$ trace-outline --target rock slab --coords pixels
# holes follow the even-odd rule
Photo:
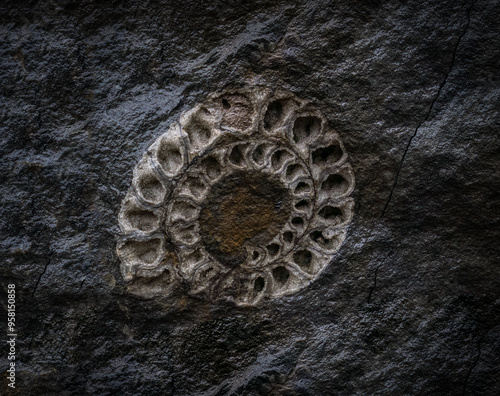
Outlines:
[[[32,395],[409,395],[500,395],[500,113],[500,3],[495,0],[456,1],[446,0],[273,1],[215,0],[205,4],[193,0],[111,2],[56,0],[37,2],[21,0],[0,5],[0,82],[1,274],[4,297],[9,283],[17,285],[16,323],[18,332],[16,386],[9,394]],[[356,177],[354,218],[348,228],[345,242],[320,277],[299,292],[250,309],[174,295],[146,300],[128,292],[116,253],[120,204],[132,180],[132,172],[143,152],[185,112],[217,90],[255,85],[285,89],[316,104],[343,141]],[[4,374],[0,381],[2,395],[9,382]],[[4,372],[8,362],[2,357],[0,367]]]

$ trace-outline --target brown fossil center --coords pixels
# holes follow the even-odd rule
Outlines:
[[[288,191],[278,179],[262,173],[252,172],[238,172],[226,177],[213,186],[202,210],[200,216],[201,237],[206,250],[222,263],[229,266],[236,266],[245,261],[246,257],[245,243],[264,247],[281,229],[289,217],[291,200]]]

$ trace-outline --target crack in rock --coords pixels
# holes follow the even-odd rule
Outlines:
[[[45,274],[49,264],[51,263],[53,253],[51,250],[48,254],[48,258],[46,263],[42,272],[39,276],[34,288],[32,292],[32,296],[34,296],[40,282],[44,274]]]
[[[367,299],[367,303],[369,304],[371,300],[372,295],[376,287],[377,280],[377,276],[381,263],[380,265],[376,267],[374,275],[374,279],[372,287],[371,286],[370,291]]]
[[[466,18],[467,20],[463,31],[458,38],[452,53],[452,57],[449,68],[442,83],[440,85],[436,95],[432,101],[426,114],[422,121],[418,124],[408,142],[405,149],[398,167],[397,173],[387,201],[380,217],[383,218],[388,208],[393,196],[395,190],[398,184],[399,177],[405,161],[406,156],[413,140],[416,136],[420,128],[428,119],[433,109],[435,104],[440,96],[443,88],[447,82],[450,74],[453,69],[455,63],[457,51],[461,41],[467,32],[470,25],[470,15],[473,7],[477,0],[474,0],[466,11]]]
[[[465,395],[467,387],[468,381],[474,369],[477,365],[481,356],[481,346],[484,340],[488,333],[489,333],[490,329],[488,329],[480,338],[477,343],[477,355],[468,371],[464,382],[462,395]]]
[[[381,267],[387,260],[389,256],[386,256],[381,263],[377,265],[377,266],[375,269],[374,278],[372,286],[370,288],[369,294],[367,300],[367,304],[370,304],[371,300],[371,298],[377,286],[377,280],[378,272]]]

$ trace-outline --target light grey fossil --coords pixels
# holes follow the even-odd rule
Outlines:
[[[122,203],[119,219],[122,234],[117,247],[123,278],[131,284],[138,283],[133,292],[145,297],[169,293],[183,282],[191,294],[212,300],[227,299],[240,306],[252,306],[267,298],[273,298],[295,293],[310,283],[329,263],[344,241],[347,226],[353,217],[354,202],[350,196],[354,188],[354,176],[344,145],[323,114],[307,101],[300,99],[290,92],[259,87],[217,93],[186,113],[150,146],[134,169],[132,185]],[[154,287],[141,280],[162,278]]]

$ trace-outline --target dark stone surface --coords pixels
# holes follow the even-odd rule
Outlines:
[[[500,395],[500,116],[500,4],[497,0],[457,1],[340,0],[336,1],[144,1],[114,2],[52,0],[3,2],[0,11],[1,226],[2,288],[13,282],[17,286],[18,369],[15,394],[28,395],[391,395]],[[146,301],[126,293],[115,252],[118,208],[131,181],[133,168],[148,145],[185,111],[217,89],[256,83],[284,88],[317,103],[343,139],[356,175],[356,212],[345,243],[320,278],[294,296],[268,302],[260,308],[244,309],[175,296]],[[1,375],[0,393],[7,392],[6,374]],[[5,371],[7,349],[3,347],[0,370]],[[2,293],[2,317],[6,319],[6,293]]]

